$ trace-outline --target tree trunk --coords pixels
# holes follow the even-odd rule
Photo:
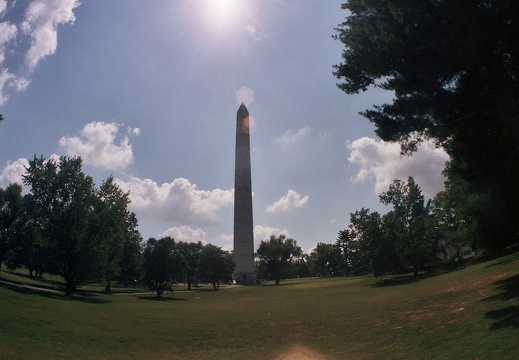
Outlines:
[[[66,288],[65,295],[68,296],[72,296],[75,289],[74,281],[71,279],[67,279],[66,282]]]
[[[111,282],[109,281],[107,281],[105,288],[105,292],[111,292]]]

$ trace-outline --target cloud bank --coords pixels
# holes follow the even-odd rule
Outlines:
[[[286,147],[292,146],[299,143],[303,141],[309,136],[310,132],[311,131],[309,127],[305,127],[296,131],[290,130],[288,130],[281,136],[276,140],[281,146]]]
[[[278,236],[283,234],[284,235],[289,238],[291,237],[290,232],[285,228],[282,229],[278,228],[264,226],[260,225],[256,225],[254,228],[254,236],[255,244],[259,244],[261,241],[269,239],[271,235]]]
[[[74,23],[75,19],[73,10],[81,4],[76,0],[34,0],[29,2],[25,9],[23,18],[2,19],[10,14],[12,9],[19,6],[25,6],[26,2],[12,2],[9,8],[6,0],[0,0],[0,49],[0,105],[4,104],[8,99],[10,91],[24,91],[31,81],[26,76],[31,73],[42,59],[55,53],[57,48],[57,29],[59,25]],[[10,59],[17,69],[11,69],[5,63]],[[23,65],[15,60],[19,57],[24,58]],[[18,12],[13,10],[13,14]]]
[[[234,202],[234,190],[223,190],[219,189],[209,190],[198,190],[196,185],[190,183],[186,178],[178,178],[169,183],[159,185],[151,179],[142,179],[135,177],[130,177],[128,181],[117,179],[118,183],[123,191],[130,191],[130,197],[132,201],[129,207],[143,219],[173,223],[198,227],[219,225],[218,210]]]
[[[0,187],[5,189],[9,184],[14,183],[18,183],[19,185],[23,185],[23,179],[22,175],[26,174],[26,169],[29,165],[28,159],[21,158],[11,163],[12,162],[8,162],[2,171],[0,175]]]
[[[80,136],[62,137],[59,141],[60,146],[68,156],[80,156],[86,164],[111,170],[114,169],[118,170],[123,169],[134,162],[134,158],[131,145],[129,143],[129,139],[125,135],[117,144],[117,137],[119,125],[115,123],[94,122],[86,125],[80,132]],[[128,133],[135,135],[140,135],[140,129],[128,129]]]
[[[444,178],[441,173],[449,157],[443,149],[435,147],[434,143],[430,141],[424,141],[413,156],[400,156],[400,144],[380,141],[368,137],[364,137],[354,141],[347,145],[350,152],[348,159],[349,163],[360,168],[357,174],[352,180],[354,182],[361,182],[374,179],[374,190],[379,194],[387,190],[389,185],[396,179],[406,180],[411,175],[421,188],[425,195],[432,197],[437,193],[443,189]]]
[[[165,232],[160,235],[159,234],[159,238],[168,236],[172,237],[175,241],[190,242],[202,241],[204,244],[207,237],[207,233],[201,229],[194,229],[188,226],[184,225],[179,227],[172,227],[168,228]]]
[[[274,204],[267,206],[266,213],[277,213],[288,212],[297,209],[305,207],[308,205],[309,195],[302,196],[293,190],[288,190],[287,195],[283,196],[277,201]]]

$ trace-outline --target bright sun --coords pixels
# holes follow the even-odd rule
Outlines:
[[[208,15],[212,20],[221,24],[227,23],[233,18],[237,11],[238,0],[206,0]]]

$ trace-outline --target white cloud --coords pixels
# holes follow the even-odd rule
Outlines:
[[[268,214],[269,213],[274,213],[287,212],[296,209],[304,207],[308,205],[309,196],[307,195],[303,197],[294,190],[288,190],[287,195],[283,196],[277,201],[273,204],[268,206],[266,210]]]
[[[2,171],[0,175],[0,187],[5,188],[12,183],[17,183],[23,186],[23,180],[22,175],[26,174],[26,167],[29,167],[29,163],[27,159],[21,158],[11,163],[9,161]]]
[[[45,57],[55,53],[57,46],[57,28],[59,24],[73,23],[75,20],[73,10],[81,4],[75,0],[33,0],[26,9],[25,19],[22,25],[23,31],[31,36],[31,44],[29,49],[26,54],[26,62],[31,70],[35,68],[39,61]]]
[[[288,238],[292,237],[291,236],[289,232],[286,228],[282,229],[279,228],[267,227],[260,225],[256,225],[254,228],[254,235],[255,243],[257,244],[262,241],[265,240],[269,239],[271,235],[273,235],[277,237],[280,235],[284,235]]]
[[[11,86],[17,91],[24,91],[29,86],[30,82],[31,81],[27,79],[22,77],[15,77],[10,83]]]
[[[215,225],[219,224],[218,210],[222,207],[234,202],[233,190],[226,190],[216,189],[208,191],[202,190],[198,190],[196,185],[190,183],[187,179],[181,178],[176,179],[171,182],[160,185],[150,179],[141,179],[134,177],[130,177],[128,181],[117,179],[117,182],[124,191],[130,191],[130,197],[132,201],[130,208],[135,211],[139,218],[181,224],[187,224],[191,226],[202,226]]]
[[[267,37],[266,38],[266,34],[260,31],[253,25],[249,24],[249,25],[244,26],[245,29],[254,40],[260,42],[265,41]]]
[[[223,250],[228,251],[232,251],[234,246],[233,242],[234,238],[234,235],[232,234],[221,234],[218,239],[219,239],[219,243],[223,244],[221,246]]]
[[[9,98],[8,89],[16,91],[22,91],[26,89],[31,81],[26,77],[44,57],[54,54],[57,48],[57,27],[62,24],[73,23],[75,19],[73,10],[81,4],[76,0],[34,0],[29,2],[25,9],[25,13],[23,21],[17,24],[12,24],[8,22],[0,22],[0,66],[2,66],[9,55],[16,59],[23,50],[28,49],[25,55],[25,67],[20,65],[14,70],[6,67],[0,67],[0,106],[4,104]],[[5,0],[0,0],[0,17],[17,5],[16,1],[12,2],[9,10]],[[19,6],[26,6],[24,2]],[[9,45],[9,52],[5,51]]]
[[[277,139],[277,142],[281,145],[287,147],[287,146],[291,146],[300,142],[307,138],[311,131],[309,127],[305,127],[295,131],[289,130],[285,132],[282,136]]]
[[[179,227],[170,227],[163,233],[159,236],[160,238],[168,236],[172,237],[175,241],[190,242],[194,242],[201,241],[204,243],[207,236],[207,232],[206,232],[201,229],[194,229],[188,226],[184,225]]]
[[[5,45],[15,38],[17,33],[17,29],[16,25],[7,23],[8,22],[0,22],[0,65],[5,59]],[[0,15],[2,12],[1,6],[2,4],[0,2]]]
[[[2,16],[6,10],[7,6],[7,1],[5,0],[0,0],[0,16]]]
[[[356,176],[351,180],[354,182],[361,182],[371,179],[375,179],[375,191],[379,194],[387,190],[389,185],[396,179],[406,180],[408,176],[412,176],[421,188],[425,195],[432,197],[443,188],[444,177],[441,173],[449,157],[443,149],[435,147],[434,143],[430,141],[424,141],[419,148],[418,151],[411,156],[401,156],[400,144],[380,141],[368,137],[364,137],[354,141],[348,145],[350,152],[348,160],[351,164],[361,167]]]
[[[8,95],[4,93],[4,89],[17,77],[15,75],[11,73],[6,69],[0,69],[0,106],[4,104],[8,99]]]
[[[127,131],[129,135],[138,136],[142,133],[141,132],[140,128],[134,128],[128,127]]]
[[[123,137],[117,145],[116,138],[119,126],[114,123],[95,122],[95,121],[86,125],[81,132],[81,137],[62,137],[58,142],[68,156],[81,156],[85,164],[89,164],[93,166],[102,167],[108,169],[123,169],[132,164],[134,159],[133,155],[132,148],[127,137]]]

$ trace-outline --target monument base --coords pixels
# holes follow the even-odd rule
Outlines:
[[[251,272],[235,272],[233,275],[233,279],[235,284],[240,285],[255,285],[256,283],[255,273]]]

